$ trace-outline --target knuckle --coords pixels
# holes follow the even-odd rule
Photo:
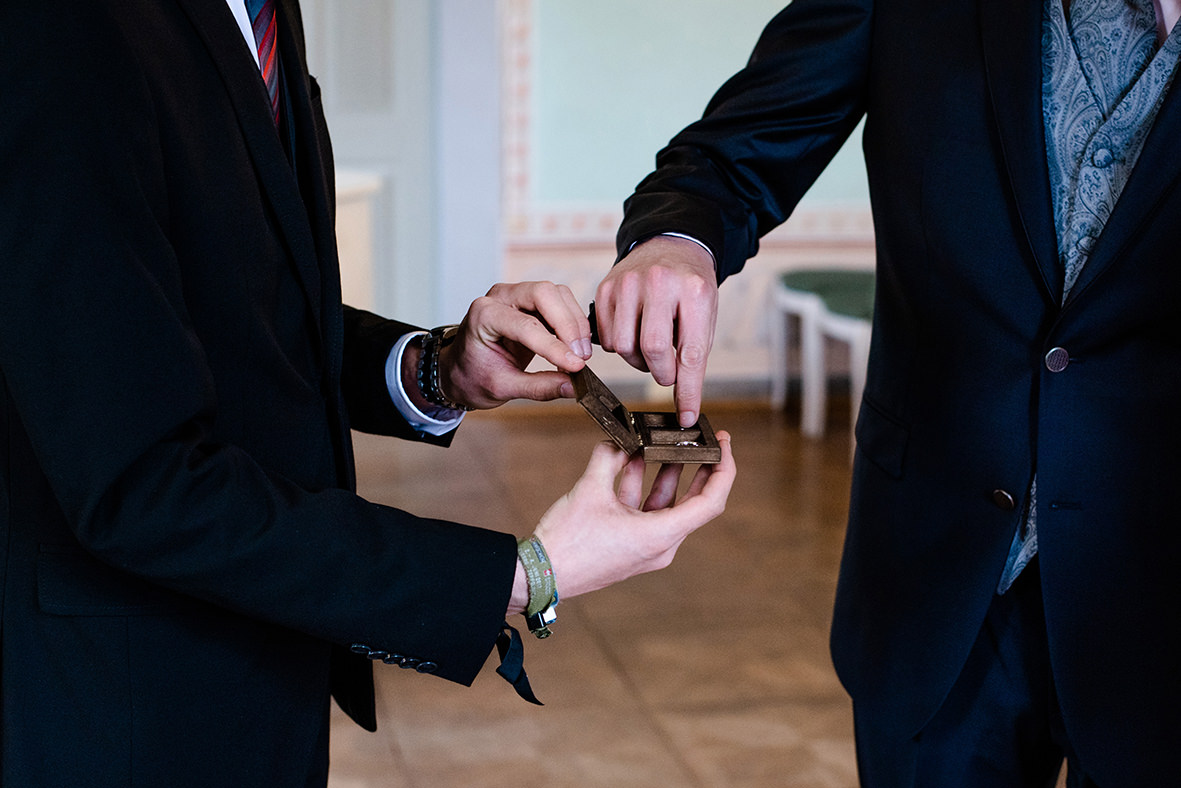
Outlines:
[[[621,294],[633,294],[638,293],[641,288],[642,282],[642,276],[636,271],[629,270],[623,272],[616,278],[617,288]]]
[[[646,279],[649,286],[657,288],[661,288],[665,286],[673,275],[673,271],[663,264],[650,266],[646,272]]]
[[[640,349],[644,356],[650,360],[668,358],[671,354],[673,349],[667,342],[659,337],[642,336],[640,343]]]
[[[488,295],[476,298],[469,307],[469,313],[476,315],[484,314],[488,309],[494,307],[497,302],[491,295],[493,291],[491,289]]]
[[[667,568],[672,562],[675,555],[675,549],[669,549],[655,557],[653,564],[654,568],[658,570]]]
[[[517,311],[512,319],[512,323],[521,336],[539,329],[544,330],[541,321],[529,314]]]
[[[604,302],[609,301],[614,289],[614,277],[610,272],[599,284],[596,289],[595,297],[596,301]]]
[[[507,391],[507,387],[502,382],[494,379],[479,387],[479,391],[480,395],[484,401],[493,402],[502,402],[512,397]]]
[[[683,286],[687,293],[698,298],[713,292],[713,283],[702,276],[697,274],[693,274],[686,277],[683,283]]]
[[[698,369],[705,366],[709,353],[708,349],[697,343],[690,343],[681,348],[679,352],[679,359],[681,366],[692,369]]]

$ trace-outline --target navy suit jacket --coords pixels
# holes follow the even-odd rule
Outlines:
[[[354,493],[349,428],[418,438],[392,407],[383,377],[386,354],[406,326],[342,307],[334,237],[333,166],[317,86],[307,73],[298,4],[279,2],[279,43],[288,102],[284,137],[275,132],[260,75],[223,0],[85,0],[55,4],[0,1],[0,273],[0,689],[2,708],[0,780],[4,785],[322,785],[326,771],[329,692],[365,727],[375,726],[370,659],[381,657],[467,684],[477,675],[500,631],[517,558],[513,536],[420,518],[364,501]]]
[[[858,421],[851,509],[831,634],[834,664],[857,705],[896,718],[900,735],[914,735],[938,707],[964,663],[994,592],[1036,471],[1039,549],[1051,659],[1066,724],[1087,771],[1104,787],[1175,783],[1171,751],[1181,736],[1181,534],[1174,490],[1181,473],[1181,315],[1176,306],[1181,287],[1181,90],[1167,95],[1141,157],[1078,283],[1064,306],[1048,180],[1041,107],[1041,1],[1030,0],[796,0],[766,27],[748,67],[719,90],[702,120],[680,133],[658,157],[658,167],[628,200],[619,248],[665,230],[695,235],[715,250],[721,279],[734,273],[756,252],[759,237],[783,220],[862,117],[877,248],[877,298],[868,379]],[[1052,373],[1043,359],[1056,346],[1070,352],[1069,367]]]

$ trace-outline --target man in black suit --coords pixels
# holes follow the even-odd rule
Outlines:
[[[525,695],[518,636],[505,625],[506,614],[532,610],[531,629],[553,601],[542,552],[505,534],[415,516],[366,502],[354,494],[350,428],[445,444],[465,407],[492,407],[515,396],[545,399],[571,395],[569,376],[589,356],[589,327],[567,289],[543,283],[497,287],[474,305],[458,329],[428,333],[341,306],[334,234],[333,165],[316,85],[307,73],[298,4],[254,4],[244,25],[239,0],[88,0],[56,4],[0,1],[0,206],[0,783],[6,786],[300,786],[325,784],[330,694],[361,726],[375,727],[371,665],[381,662],[470,684],[495,644],[505,647],[501,669]],[[674,502],[677,469],[661,473],[643,501],[641,464],[600,446],[578,485],[549,510],[534,530],[565,598],[667,563],[680,540],[723,508],[734,470],[726,439],[721,465],[699,472],[684,499]],[[526,375],[535,351],[562,370]]]
[[[676,390],[685,420],[696,415],[717,306],[717,284],[756,253],[759,237],[783,221],[861,118],[876,232],[877,291],[868,379],[860,409],[849,521],[830,642],[837,671],[853,700],[861,779],[866,786],[1051,786],[1065,755],[1069,785],[1107,788],[1177,784],[1174,748],[1181,737],[1180,533],[1172,489],[1180,473],[1181,322],[1176,308],[1181,240],[1181,90],[1170,86],[1178,62],[1177,3],[1142,0],[979,0],[794,0],[765,30],[747,67],[718,91],[702,119],[675,137],[626,205],[617,263],[595,296],[601,341]]]

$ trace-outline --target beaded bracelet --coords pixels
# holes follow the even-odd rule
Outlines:
[[[458,332],[458,325],[449,325],[434,328],[422,338],[422,352],[417,371],[417,379],[420,390],[427,401],[439,407],[455,411],[469,411],[473,408],[452,401],[442,392],[439,380],[439,357],[441,349],[453,341]]]

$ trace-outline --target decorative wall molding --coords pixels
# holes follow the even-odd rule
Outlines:
[[[502,0],[502,101],[503,125],[501,134],[503,149],[502,157],[503,181],[502,205],[505,217],[506,238],[511,238],[519,234],[529,222],[528,213],[530,198],[530,171],[532,73],[534,54],[534,21],[532,0]]]
[[[506,244],[509,249],[542,246],[572,246],[614,244],[615,233],[622,219],[622,212],[590,208],[559,210],[530,210],[527,206],[507,217]],[[821,205],[802,205],[785,224],[769,233],[761,242],[761,246],[806,246],[873,242],[873,222],[868,206],[857,203]]]

